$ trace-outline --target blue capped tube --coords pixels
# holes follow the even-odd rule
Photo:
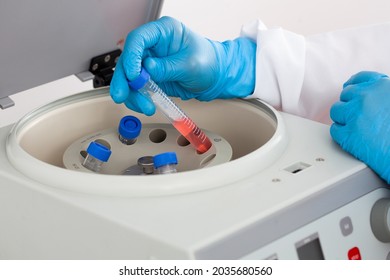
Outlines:
[[[97,142],[91,142],[88,147],[87,150],[87,156],[86,156],[82,165],[91,171],[99,173],[101,170],[103,163],[108,161],[109,158],[111,154],[111,150],[105,146]]]
[[[134,144],[141,131],[142,125],[139,119],[134,116],[124,116],[120,121],[118,128],[118,135],[119,139],[123,144],[128,145]]]
[[[176,167],[178,163],[177,157],[175,152],[165,152],[167,153],[162,153],[154,156],[153,159],[154,163],[154,167],[155,169],[157,174],[165,174],[176,173],[177,171]]]

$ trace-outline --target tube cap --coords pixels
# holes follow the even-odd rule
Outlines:
[[[118,129],[119,134],[124,138],[129,139],[133,139],[138,137],[140,133],[142,126],[142,125],[139,119],[134,116],[124,116],[120,121]]]
[[[167,153],[162,153],[154,156],[153,159],[155,168],[158,168],[165,165],[172,164],[177,164],[178,162],[177,157],[175,152],[165,152]]]
[[[91,142],[88,147],[87,149],[87,153],[92,156],[104,162],[107,162],[111,154],[111,150],[109,149],[105,146],[97,142]]]
[[[132,81],[129,81],[128,83],[131,88],[136,91],[137,91],[143,87],[150,78],[150,76],[148,72],[142,67],[141,70],[140,75]]]

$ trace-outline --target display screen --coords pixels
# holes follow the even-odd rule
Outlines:
[[[297,253],[300,260],[324,260],[324,257],[320,242],[320,241],[317,235],[314,235],[296,244]]]

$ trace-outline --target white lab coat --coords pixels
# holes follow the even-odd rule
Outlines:
[[[242,30],[242,35],[257,41],[256,70],[256,83],[255,90],[251,97],[263,100],[277,109],[324,123],[331,123],[329,112],[331,105],[338,100],[343,84],[352,75],[362,70],[382,72],[390,76],[390,23],[381,24],[342,30],[305,37],[280,28],[267,28],[259,19],[244,26]]]

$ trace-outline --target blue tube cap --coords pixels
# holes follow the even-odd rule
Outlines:
[[[175,152],[165,152],[167,153],[162,153],[154,156],[153,159],[155,168],[158,168],[165,165],[172,164],[177,164],[178,162],[177,157]]]
[[[141,70],[140,75],[132,81],[129,81],[128,83],[131,88],[132,89],[136,91],[137,91],[143,87],[147,82],[150,78],[150,76],[148,72],[142,67]]]
[[[87,149],[87,153],[92,156],[104,162],[107,162],[111,154],[111,150],[109,149],[105,146],[97,142],[91,142],[88,147]]]
[[[129,139],[134,139],[138,137],[141,131],[142,125],[140,121],[137,117],[133,116],[124,116],[120,121],[118,129],[119,134],[124,138]]]

